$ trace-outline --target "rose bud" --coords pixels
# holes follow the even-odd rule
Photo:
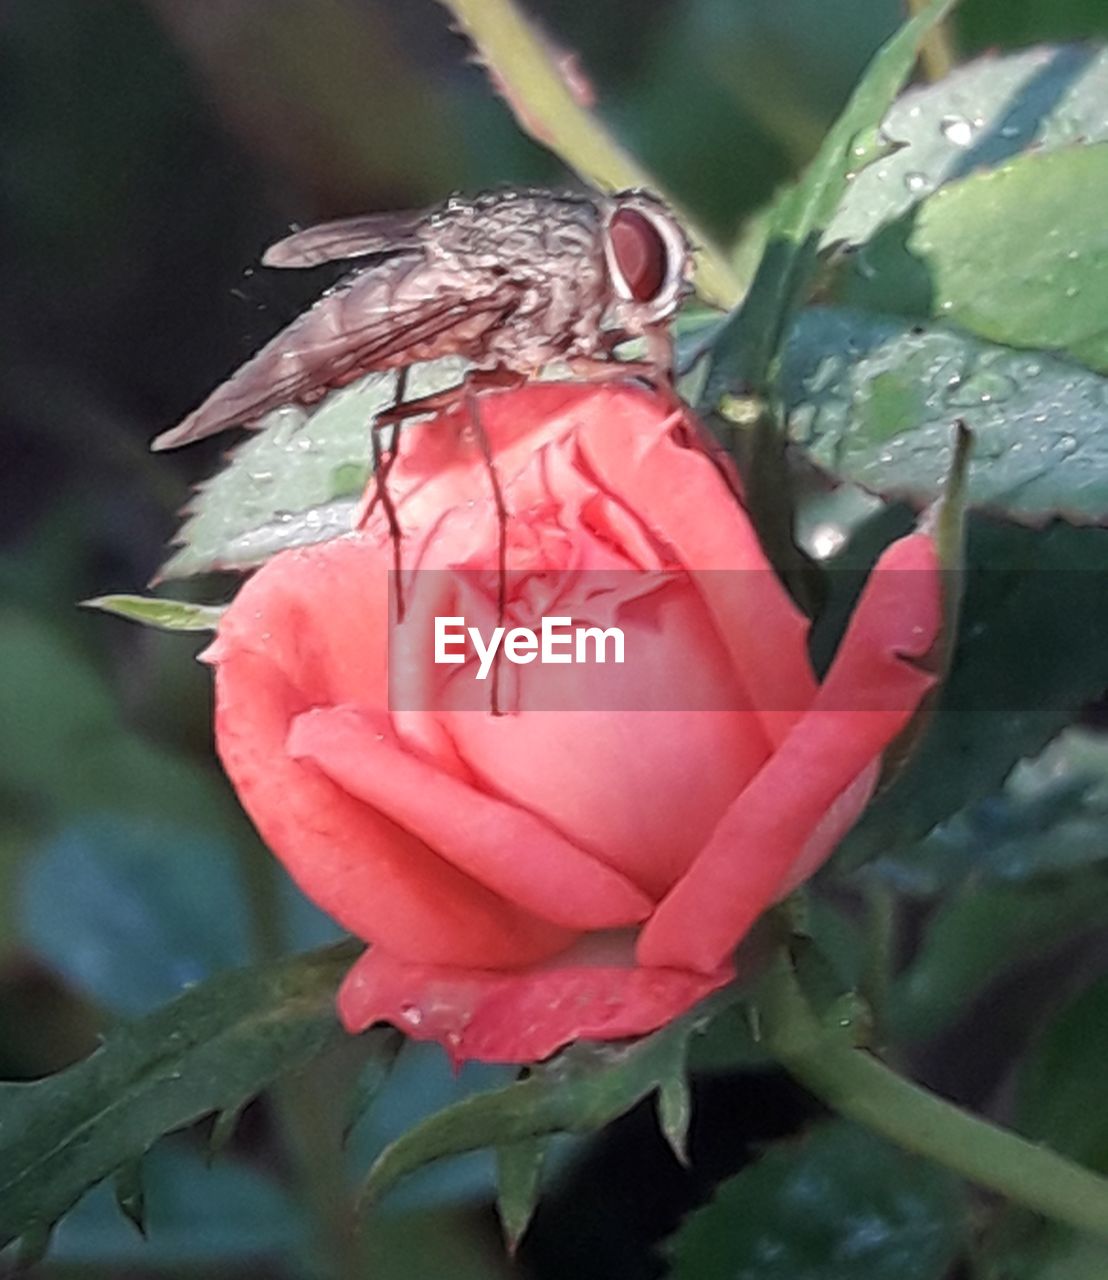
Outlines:
[[[243,588],[225,614],[208,657],[216,666],[216,731],[219,754],[249,816],[307,896],[369,945],[340,988],[339,1015],[352,1033],[382,1019],[446,1046],[455,1059],[534,1062],[573,1040],[633,1037],[657,1028],[733,977],[732,952],[761,913],[816,871],[870,799],[886,746],[903,729],[934,679],[921,665],[940,631],[940,586],[935,545],[921,532],[891,545],[871,575],[822,683],[807,658],[808,624],[770,569],[725,468],[700,439],[698,426],[663,397],[630,384],[543,383],[480,397],[481,442],[461,405],[406,431],[386,485],[402,531],[403,619],[395,609],[394,548],[381,502],[361,532],[273,557]],[[510,626],[541,600],[543,613],[620,625],[627,653],[623,665],[515,663],[500,656],[498,693],[474,676],[476,661],[446,666],[433,662],[429,626],[444,614]],[[508,515],[498,519],[490,460]]]

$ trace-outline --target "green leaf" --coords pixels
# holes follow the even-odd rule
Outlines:
[[[1066,353],[1099,372],[1108,372],[1108,320],[1103,303],[1108,280],[1108,242],[1103,213],[1108,204],[1108,144],[1026,154],[995,170],[978,173],[944,187],[901,220],[885,228],[852,259],[836,294],[852,308],[943,320],[1001,344]]]
[[[385,1149],[434,1114],[472,1096],[499,1088],[516,1078],[518,1073],[507,1066],[470,1062],[455,1072],[439,1044],[404,1039],[398,1061],[371,1110],[350,1133],[348,1141],[349,1163],[359,1176],[363,1176]],[[406,1180],[389,1198],[389,1212],[467,1201],[488,1200],[495,1195],[495,1157],[491,1148],[427,1166]]]
[[[214,1159],[223,1152],[233,1139],[245,1109],[253,1099],[247,1096],[216,1112],[208,1140],[208,1160],[209,1166]]]
[[[1098,1172],[1108,1171],[1108,1116],[1103,1105],[1105,1056],[1108,1052],[1108,981],[1102,977],[1066,1005],[1040,1034],[1020,1064],[1016,1078],[1014,1120],[1020,1132]],[[1025,1213],[1009,1210],[999,1219],[987,1237],[982,1252],[982,1280],[1101,1280],[1108,1271],[1108,1245]]]
[[[686,1069],[691,1074],[762,1070],[770,1066],[773,1061],[757,1039],[757,1025],[752,1025],[749,1006],[735,1004],[719,1012],[702,1032],[690,1042]]]
[[[1010,1226],[1007,1215],[1002,1221],[1007,1230],[999,1248],[994,1246],[979,1249],[979,1280],[1103,1280],[1108,1273],[1108,1246],[1103,1241],[1049,1224],[1028,1220],[1028,1215],[1022,1215],[1017,1223]]]
[[[52,822],[91,812],[139,814],[181,824],[184,829],[226,830],[242,823],[230,794],[212,775],[184,756],[134,734],[123,724],[112,690],[84,654],[54,627],[18,610],[0,610],[0,668],[6,675],[0,682],[0,722],[12,747],[0,753],[0,795],[17,797],[22,807]]]
[[[824,1123],[801,1140],[776,1145],[756,1163],[721,1185],[711,1203],[691,1216],[670,1243],[673,1280],[943,1280],[967,1237],[964,1195],[957,1180],[947,1172],[843,1121]]]
[[[496,1151],[497,1163],[497,1208],[509,1253],[515,1253],[531,1221],[540,1197],[542,1172],[550,1140],[548,1137],[534,1137],[499,1146]]]
[[[288,951],[306,951],[341,937],[337,927],[311,905],[261,846],[237,851],[226,838],[202,836],[167,822],[105,815],[80,819],[37,847],[29,859],[17,897],[20,940],[72,986],[107,1011],[129,1017],[145,1015],[180,994],[182,989],[250,962],[250,926],[240,853],[265,861],[264,870],[275,877],[274,907],[280,914]]]
[[[1059,731],[1073,722],[1085,701],[1098,697],[1108,685],[1108,649],[1101,638],[1108,632],[1108,595],[1103,588],[1108,567],[1108,530],[1074,528],[1060,522],[1040,531],[978,518],[969,522],[966,575],[960,627],[951,668],[918,751],[892,785],[873,802],[839,849],[840,870],[916,844],[937,824],[970,803],[994,795],[1019,759],[1036,756]]]
[[[146,1206],[142,1163],[141,1159],[124,1164],[116,1173],[113,1182],[113,1187],[117,1208],[134,1227],[140,1236],[146,1236]]]
[[[1101,867],[1076,875],[1009,884],[969,885],[948,897],[930,919],[913,962],[895,986],[888,1010],[895,1039],[921,1043],[943,1032],[965,1013],[967,1005],[993,982],[1015,968],[1025,966],[1067,941],[1100,926],[1108,909],[1108,870]]]
[[[87,1060],[34,1084],[0,1084],[0,1247],[16,1238],[49,1228],[93,1185],[142,1156],[161,1136],[212,1112],[232,1106],[290,1072],[300,1069],[343,1037],[333,1007],[336,984],[358,948],[348,943],[269,966],[231,973],[196,988],[147,1018],[116,1028]]]
[[[163,598],[128,595],[111,595],[83,601],[84,607],[98,609],[149,626],[169,631],[215,631],[224,610],[222,606],[209,606]]]
[[[933,500],[951,463],[951,423],[962,419],[974,436],[967,491],[969,504],[1027,522],[1042,522],[1056,514],[1079,524],[1108,520],[1108,380],[1052,356],[1011,351],[952,331],[849,310],[813,308],[799,316],[783,355],[780,381],[790,439],[816,465],[841,480],[848,480],[882,496],[926,503]]]
[[[515,1280],[520,1273],[490,1237],[485,1215],[470,1204],[429,1210],[378,1215],[367,1234],[367,1255],[362,1275],[373,1280]]]
[[[20,935],[25,944],[72,985],[107,1010],[130,1017],[148,1013],[180,994],[182,988],[249,962],[249,934],[238,861],[227,841],[203,839],[163,822],[102,817],[85,820],[62,831],[32,858],[24,875],[20,896]]]
[[[1020,48],[1042,40],[1056,39],[1073,40],[1101,40],[1104,33],[1104,10],[1099,0],[1058,0],[1045,8],[1034,0],[976,0],[961,12],[958,25],[959,43],[965,48],[994,49],[999,45],[1011,48]]]
[[[351,1088],[342,1126],[342,1138],[345,1143],[362,1119],[369,1113],[389,1079],[399,1054],[405,1043],[404,1035],[391,1027],[376,1027],[367,1032],[363,1039],[369,1052]]]
[[[296,1205],[277,1183],[247,1165],[226,1160],[211,1168],[187,1142],[171,1140],[160,1144],[143,1159],[146,1235],[142,1239],[120,1215],[109,1184],[95,1188],[59,1223],[50,1246],[50,1263],[55,1267],[76,1266],[110,1268],[110,1273],[162,1274],[162,1269],[193,1267],[206,1275],[219,1273],[219,1264],[254,1258],[287,1258],[292,1251],[306,1250],[308,1233]]]
[[[953,7],[954,0],[932,0],[879,49],[802,179],[780,198],[771,216],[766,248],[747,297],[720,333],[702,402],[711,410],[729,390],[764,392],[770,367],[794,311],[803,301],[817,264],[820,240],[849,183],[856,140],[878,124],[912,70],[923,38]]]
[[[686,1070],[683,1065],[681,1069],[661,1082],[656,1095],[656,1101],[659,1123],[662,1133],[679,1163],[689,1165],[688,1140],[692,1102]]]
[[[971,881],[981,884],[1029,880],[1077,870],[1108,860],[1108,740],[1100,733],[1075,727],[1064,732],[1036,759],[1018,762],[1001,791],[975,803],[935,828],[917,843],[877,859],[871,869],[891,881],[900,891],[919,896],[933,896]]]
[[[372,1203],[408,1174],[435,1160],[488,1147],[498,1147],[556,1133],[590,1133],[622,1114],[683,1070],[690,1036],[735,996],[726,990],[708,998],[688,1014],[653,1035],[625,1045],[576,1044],[539,1068],[527,1079],[461,1101],[433,1115],[389,1145],[371,1167],[362,1191],[363,1204]]]
[[[176,540],[179,548],[159,572],[162,579],[176,579],[216,570],[252,569],[282,549],[324,541],[348,532],[371,470],[370,428],[375,414],[394,401],[395,374],[375,374],[334,393],[311,412],[291,405],[267,416],[255,432],[232,452],[228,465],[199,488]],[[457,382],[464,363],[455,357],[414,368],[409,376],[408,399],[425,395]]]
[[[1101,978],[1066,1006],[1040,1036],[1020,1067],[1016,1090],[1015,1123],[1022,1132],[1085,1165],[1102,1172],[1108,1170],[1108,1110],[1104,1106],[1104,1075],[1108,1052],[1108,979]]]
[[[1006,56],[990,55],[960,67],[937,83],[910,89],[895,102],[882,122],[881,134],[904,145],[854,176],[824,237],[824,245],[865,243],[879,229],[947,182],[977,170],[996,167],[1022,152],[1058,149],[1082,140],[1092,142],[1108,139],[1108,50],[1091,46],[1042,46]]]
[[[44,1259],[50,1248],[52,1232],[49,1228],[35,1228],[24,1235],[20,1240],[16,1256],[15,1269],[17,1273],[34,1268]]]

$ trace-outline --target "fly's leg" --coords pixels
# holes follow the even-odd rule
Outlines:
[[[367,517],[374,503],[379,499],[386,518],[393,552],[393,566],[396,596],[397,622],[404,622],[405,609],[402,578],[401,531],[395,505],[387,486],[387,467],[392,464],[383,457],[378,426],[376,422],[371,429],[371,444],[376,482],[372,501],[366,512]],[[388,459],[395,457],[399,424],[393,424],[388,449]]]
[[[590,357],[573,357],[565,363],[574,375],[588,381],[597,383],[638,379],[644,382],[667,403],[674,413],[685,414],[686,406],[677,393],[673,380],[671,367],[649,360],[623,361],[612,359],[608,360]]]
[[[376,415],[370,429],[375,481],[372,492],[359,513],[356,523],[359,528],[366,523],[379,501],[385,506],[386,484],[389,472],[397,457],[399,438],[399,425],[408,414],[403,413],[408,373],[407,366],[399,370],[392,409],[383,411]],[[380,431],[386,426],[392,426],[387,445],[382,450]],[[395,509],[389,523],[390,531],[395,523]]]
[[[661,392],[672,388],[672,380],[668,371],[661,369],[649,360],[622,360],[587,357],[571,357],[565,362],[570,371],[576,376],[588,381],[605,382],[638,378]]]
[[[393,567],[396,591],[397,622],[404,622],[405,608],[402,578],[401,530],[395,505],[388,489],[388,475],[398,455],[400,418],[383,421],[379,414],[370,427],[370,440],[374,471],[373,492],[358,519],[358,526],[364,525],[379,500],[384,511],[393,552]],[[393,408],[402,406],[407,386],[407,368],[401,368],[398,374]],[[391,428],[387,443],[382,450],[381,432],[386,425]]]
[[[687,407],[678,394],[675,385],[672,341],[666,331],[651,331],[646,336],[649,359],[642,361],[603,360],[587,357],[576,358],[567,362],[572,371],[591,381],[599,382],[636,377],[648,382],[653,390],[668,403],[673,421],[683,423],[683,430],[693,434],[739,503],[745,507],[745,500],[730,460],[716,440],[688,416]],[[603,346],[610,351],[628,336],[617,331],[609,331]]]
[[[481,450],[489,476],[498,525],[497,570],[497,626],[503,626],[506,614],[507,598],[507,529],[508,511],[493,458],[489,440],[480,419],[477,392],[473,380],[467,380],[464,391],[465,406],[476,439]],[[493,659],[491,691],[491,713],[495,716],[501,715],[499,679],[501,651],[499,647]]]

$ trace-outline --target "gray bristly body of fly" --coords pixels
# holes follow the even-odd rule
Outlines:
[[[395,370],[448,355],[462,356],[491,381],[524,381],[557,359],[585,378],[634,375],[669,379],[671,357],[667,325],[689,288],[691,253],[684,232],[663,203],[643,192],[630,192],[610,197],[509,190],[455,198],[421,213],[385,213],[339,220],[297,232],[271,246],[261,261],[267,266],[298,269],[351,259],[351,271],[216,389],[193,413],[153,442],[154,449],[174,448],[236,425],[251,425],[280,405],[315,403],[329,391],[373,372]],[[647,358],[632,365],[613,359],[614,346],[631,337],[645,337]]]

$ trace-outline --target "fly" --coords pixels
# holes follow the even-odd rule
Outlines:
[[[399,570],[400,529],[384,484],[397,447],[399,422],[464,400],[475,433],[486,453],[501,532],[499,560],[502,597],[505,579],[504,501],[477,414],[479,390],[522,384],[554,361],[562,361],[573,376],[588,379],[637,376],[668,387],[672,378],[672,347],[667,324],[690,289],[691,251],[680,225],[662,202],[641,190],[608,197],[506,189],[467,199],[456,195],[437,207],[423,212],[373,214],[325,223],[294,233],[271,246],[262,257],[264,266],[299,269],[351,260],[351,271],[254,355],[178,425],[153,440],[155,451],[184,445],[237,425],[251,425],[283,405],[315,403],[330,391],[375,372],[398,370],[396,404],[375,417],[371,438],[377,481],[371,502],[382,501]],[[413,400],[403,398],[407,368],[448,355],[464,357],[471,366],[460,386]],[[632,337],[645,339],[644,359],[618,361],[615,348]],[[384,448],[379,433],[384,426],[393,429]],[[398,616],[404,615],[397,573]]]

